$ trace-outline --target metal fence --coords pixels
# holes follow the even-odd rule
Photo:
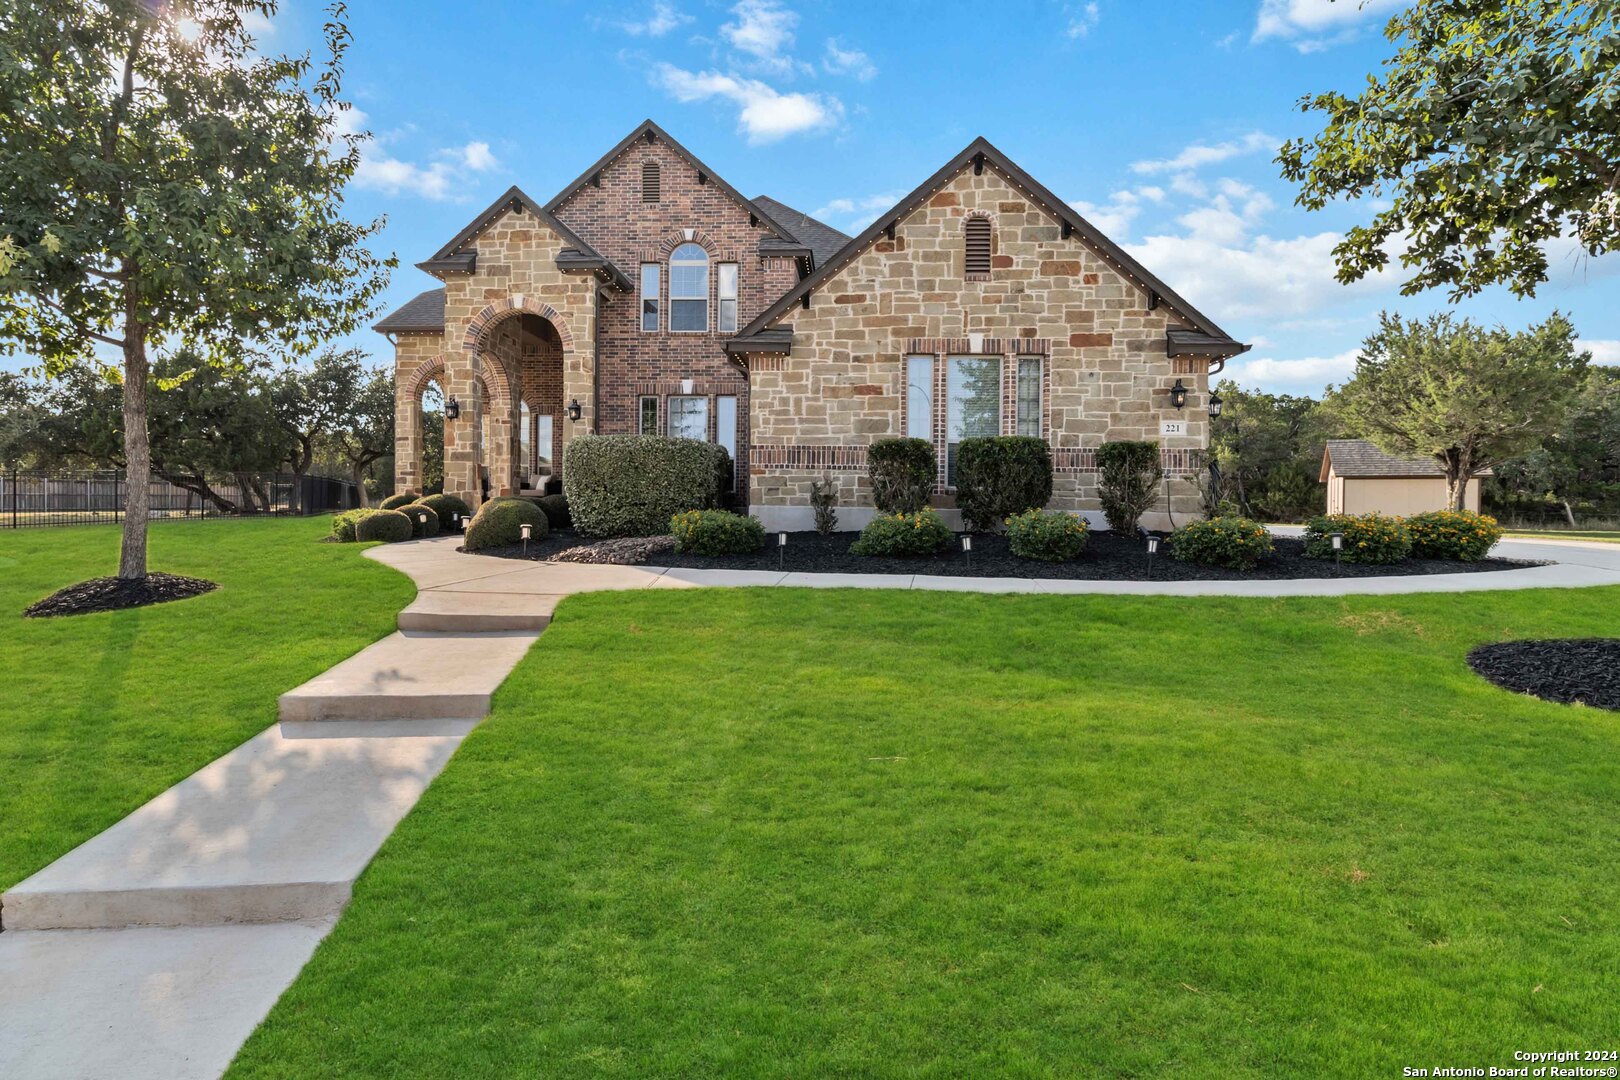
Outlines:
[[[244,473],[223,477],[210,477],[190,488],[154,476],[148,480],[149,519],[156,520],[316,514],[354,508],[361,504],[353,482],[323,475],[297,477],[289,473]],[[52,474],[0,473],[0,529],[122,522],[126,492],[125,475],[117,470]]]

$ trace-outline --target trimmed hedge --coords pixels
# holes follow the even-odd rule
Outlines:
[[[1132,533],[1137,529],[1141,517],[1156,501],[1163,470],[1157,441],[1106,441],[1095,451],[1098,470],[1098,497],[1108,524],[1115,532]]]
[[[583,535],[592,538],[667,534],[672,516],[691,509],[710,509],[718,506],[722,482],[730,467],[729,454],[719,445],[695,440],[646,435],[579,436],[569,442],[564,488],[574,527]]]
[[[1404,519],[1412,540],[1412,555],[1417,558],[1464,561],[1472,562],[1484,558],[1505,532],[1493,517],[1472,512],[1446,510],[1418,514]]]
[[[876,518],[863,528],[858,539],[849,547],[852,553],[865,556],[889,556],[912,557],[933,555],[950,543],[955,535],[934,509],[924,509],[914,514],[885,515]]]
[[[744,554],[759,551],[766,541],[762,524],[755,518],[720,510],[693,510],[672,516],[671,531],[676,539],[676,552],[704,555]]]
[[[1170,540],[1171,553],[1177,560],[1234,569],[1252,569],[1261,558],[1271,555],[1275,549],[1272,537],[1262,524],[1240,516],[1226,515],[1203,520],[1195,520],[1175,531]]]
[[[572,526],[572,519],[567,498],[561,494],[548,494],[533,500],[545,514],[551,529],[557,529],[568,528]]]
[[[422,505],[419,501],[399,508],[399,512],[404,513],[411,521],[413,538],[419,539],[437,536],[440,531],[440,520],[434,508]]]
[[[549,528],[545,513],[529,499],[506,496],[487,500],[479,509],[466,529],[463,547],[469,552],[491,548],[516,545],[522,542],[521,525],[532,525],[531,540],[538,540],[546,536]]]
[[[402,507],[418,500],[421,496],[412,490],[387,497],[379,504],[379,508],[391,510]]]
[[[1050,450],[1042,439],[1024,436],[971,437],[961,441],[957,451],[955,483],[957,504],[969,529],[977,531],[990,530],[1009,517],[1044,508],[1052,497],[1053,471]]]
[[[1304,535],[1305,553],[1309,558],[1334,559],[1330,535],[1337,531],[1343,534],[1342,561],[1366,564],[1388,564],[1401,561],[1411,555],[1412,539],[1405,522],[1400,518],[1371,513],[1363,515],[1328,515],[1315,518],[1308,522]]]
[[[933,445],[924,438],[888,438],[874,441],[867,450],[868,472],[874,505],[883,514],[914,514],[926,507],[936,481],[937,461]]]
[[[1051,562],[1069,561],[1079,557],[1084,552],[1089,536],[1089,524],[1083,517],[1067,512],[1032,509],[1023,513],[1006,517],[1006,527],[1012,553],[1021,558]]]
[[[376,509],[357,521],[355,529],[356,539],[361,542],[378,541],[390,543],[406,541],[412,539],[413,531],[411,519],[404,513],[395,509]]]
[[[442,493],[422,497],[416,503],[434,511],[438,518],[441,532],[451,532],[455,527],[455,514],[459,513],[464,521],[472,517],[472,509],[466,502],[452,494]]]
[[[339,513],[333,516],[331,527],[331,536],[338,542],[351,543],[357,541],[356,530],[357,523],[364,518],[377,512],[374,508],[360,508]]]

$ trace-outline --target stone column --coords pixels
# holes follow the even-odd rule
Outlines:
[[[408,371],[403,364],[396,368],[395,385],[396,396],[395,447],[395,492],[421,491],[422,474],[423,430],[420,399],[413,391],[414,367]]]
[[[461,498],[475,509],[481,501],[481,486],[478,475],[480,449],[478,393],[474,374],[478,357],[475,353],[463,350],[446,354],[443,390],[447,398],[456,397],[460,407],[460,415],[456,421],[446,421],[444,428],[444,490]]]

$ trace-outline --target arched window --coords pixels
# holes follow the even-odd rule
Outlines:
[[[670,257],[670,327],[672,331],[702,332],[708,329],[709,263],[707,254],[701,246],[687,242],[676,248]]]
[[[967,219],[964,226],[965,261],[964,268],[967,275],[978,275],[989,276],[991,269],[991,226],[988,219],[975,216]]]
[[[657,203],[660,198],[660,167],[657,162],[649,161],[642,164],[642,199],[644,203]]]

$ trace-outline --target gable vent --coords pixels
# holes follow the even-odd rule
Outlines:
[[[657,203],[660,198],[660,167],[658,163],[649,161],[642,164],[642,199],[644,203]]]
[[[965,272],[970,275],[989,275],[991,268],[991,224],[986,218],[974,217],[966,220],[964,227],[965,255]]]

